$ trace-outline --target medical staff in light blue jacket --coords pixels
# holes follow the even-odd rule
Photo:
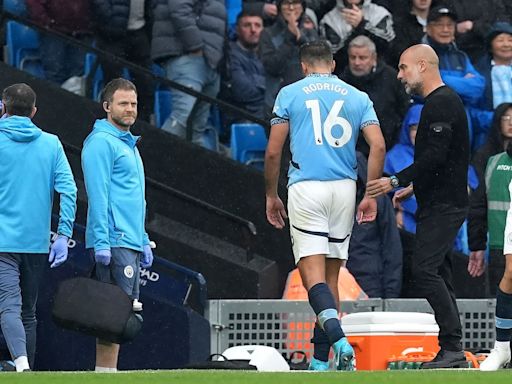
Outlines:
[[[54,135],[44,132],[32,123],[31,119],[37,110],[35,106],[36,94],[28,85],[22,83],[9,86],[3,92],[2,96],[4,117],[0,121],[0,322],[3,334],[17,371],[29,370],[33,365],[36,345],[36,316],[35,312],[39,282],[46,267],[46,260],[50,251],[49,259],[52,269],[66,261],[68,252],[68,239],[71,237],[76,208],[76,195],[77,191],[71,169],[59,139]],[[50,250],[50,225],[54,191],[60,194],[60,214],[57,232]]]
[[[149,239],[145,229],[145,181],[143,165],[137,146],[138,137],[131,134],[130,129],[137,117],[137,90],[131,81],[119,78],[108,83],[102,92],[102,103],[108,118],[95,121],[93,130],[85,140],[82,155],[82,165],[88,200],[88,209],[86,233],[86,247],[92,251],[96,264],[96,278],[101,281],[115,283],[134,300],[134,310],[139,304],[139,267],[148,268],[152,265],[153,257]],[[96,371],[105,372],[116,372],[119,345],[98,339],[96,350]]]

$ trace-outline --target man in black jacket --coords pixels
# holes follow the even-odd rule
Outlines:
[[[394,175],[368,182],[367,191],[370,197],[377,197],[401,186],[405,188],[395,193],[394,201],[402,201],[414,193],[417,199],[417,228],[412,271],[415,287],[419,296],[426,298],[434,311],[435,317],[440,329],[439,338],[440,351],[432,361],[422,364],[422,369],[464,367],[468,367],[462,347],[462,330],[452,282],[451,251],[456,236],[466,216],[468,207],[467,174],[469,159],[469,144],[467,118],[461,99],[454,91],[444,85],[439,72],[439,60],[434,50],[429,45],[416,45],[409,48],[401,55],[398,77],[404,85],[407,93],[422,96],[425,101],[417,131],[414,160],[413,164]]]

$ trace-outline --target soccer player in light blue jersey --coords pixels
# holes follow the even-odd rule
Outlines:
[[[355,147],[360,131],[371,148],[368,163],[368,181],[380,178],[382,171],[385,152],[385,144],[372,103],[366,94],[340,80],[332,74],[335,65],[329,44],[325,41],[315,41],[301,46],[300,59],[305,78],[281,89],[276,99],[271,122],[272,127],[265,157],[266,209],[267,220],[275,227],[281,230],[285,225],[286,211],[277,191],[279,168],[284,143],[289,133],[292,157],[289,169],[288,209],[293,252],[304,285],[308,292],[309,301],[317,316],[312,342],[316,347],[310,365],[311,370],[329,370],[328,358],[330,346],[334,348],[336,369],[341,370],[355,370],[354,352],[343,332],[339,321],[338,306],[338,276],[340,268],[346,265],[350,235],[354,219],[356,192],[357,164]],[[375,221],[377,211],[376,200],[365,196],[358,207],[356,216],[359,222]]]

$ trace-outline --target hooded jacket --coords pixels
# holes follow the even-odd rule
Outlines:
[[[76,208],[76,197],[77,191],[72,172],[62,146],[57,136],[41,131],[28,117],[11,116],[0,120],[0,173],[1,177],[0,190],[0,252],[25,253],[49,253],[51,215],[54,191],[60,194],[60,216],[57,232],[71,238]]]
[[[411,107],[404,118],[401,129],[399,138],[397,144],[388,151],[385,158],[384,172],[389,175],[393,175],[406,168],[414,162],[414,145],[411,140],[409,132],[411,125],[416,125],[419,123],[421,112],[423,105],[417,104]],[[416,233],[416,222],[415,215],[417,208],[417,203],[414,195],[401,203],[402,209],[404,230],[411,233]]]
[[[465,106],[471,106],[475,107],[479,105],[480,100],[484,93],[485,87],[485,79],[473,66],[467,54],[457,48],[456,43],[444,44],[440,44],[434,41],[429,37],[426,34],[422,40],[422,43],[430,45],[435,51],[439,58],[439,68],[442,79],[445,84],[456,92],[461,98]],[[466,76],[470,74],[473,76]]]
[[[88,197],[88,206],[86,236],[86,248],[92,248],[96,251],[101,250],[109,250],[113,247],[123,247],[142,252],[143,245],[149,244],[149,239],[145,229],[145,214],[146,210],[145,191],[145,179],[143,165],[136,143],[139,137],[135,136],[130,133],[119,130],[105,119],[95,121],[93,130],[85,140],[82,155],[82,165],[86,189]]]
[[[363,19],[356,29],[346,22],[340,11],[345,8],[344,0],[337,0],[337,5],[329,12],[324,16],[320,22],[320,32],[332,43],[333,52],[337,52],[342,48],[346,47],[347,43],[354,37],[361,34],[369,36],[374,40],[377,38],[387,43],[391,42],[395,37],[395,33],[393,29],[393,23],[392,16],[386,8],[372,3],[371,0],[364,0],[362,4]],[[375,41],[378,46],[378,41]]]

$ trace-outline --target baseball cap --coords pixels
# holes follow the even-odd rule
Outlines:
[[[442,5],[443,6],[437,6],[431,9],[430,10],[427,17],[427,23],[429,23],[438,20],[440,17],[447,16],[451,18],[456,22],[457,22],[457,16],[454,10],[446,6]]]

